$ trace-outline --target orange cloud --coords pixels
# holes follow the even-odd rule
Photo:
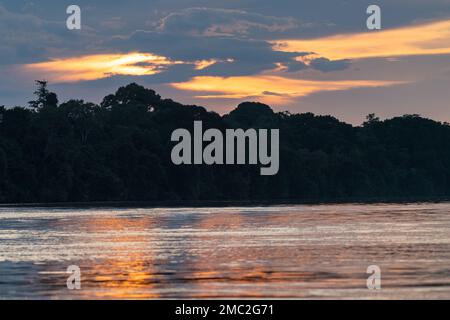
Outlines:
[[[126,54],[108,54],[86,55],[86,56],[57,59],[50,61],[25,65],[24,69],[30,72],[44,73],[46,79],[56,82],[71,82],[91,80],[106,78],[115,75],[129,75],[133,76],[150,75],[156,74],[161,72],[171,65],[183,63],[179,61],[173,61],[165,57],[156,55],[149,53],[130,53]]]
[[[313,51],[321,56],[331,59],[358,59],[380,57],[389,57],[421,55],[450,54],[450,20],[442,21],[413,26],[398,28],[390,30],[372,31],[368,31],[363,33],[343,34],[309,40],[295,39],[278,40],[272,42],[275,50],[289,52],[296,52]]]
[[[93,80],[105,78],[116,75],[140,76],[147,75],[153,75],[164,71],[169,66],[177,64],[192,64],[195,70],[203,70],[219,62],[233,62],[233,59],[220,60],[214,59],[189,62],[181,61],[173,61],[166,57],[155,55],[151,53],[144,53],[134,52],[123,54],[99,54],[65,58],[25,65],[24,68],[27,72],[38,73],[43,73],[45,78],[53,82],[72,82]]]
[[[219,61],[215,59],[211,59],[209,60],[203,60],[196,62],[195,70],[202,70],[208,68],[208,67],[213,65],[217,63]]]
[[[215,98],[228,99],[241,99],[251,97],[257,97],[268,103],[280,103],[285,102],[293,98],[306,96],[321,91],[334,91],[365,87],[377,87],[388,86],[402,83],[403,82],[387,81],[346,80],[340,81],[321,81],[294,79],[270,75],[256,75],[258,76],[220,77],[209,76],[195,77],[188,82],[172,83],[171,86],[177,89],[202,93],[196,98],[212,99]]]

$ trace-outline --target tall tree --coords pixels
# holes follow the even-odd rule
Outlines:
[[[38,110],[47,107],[56,107],[58,104],[58,99],[56,94],[52,92],[50,92],[47,88],[48,82],[44,80],[36,80],[37,88],[34,94],[36,96],[36,100],[29,101],[29,106],[35,110]]]

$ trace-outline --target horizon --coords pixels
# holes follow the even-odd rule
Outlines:
[[[348,122],[331,114],[317,114],[311,111],[299,112],[292,112],[289,110],[275,110],[270,104],[266,104],[259,101],[249,101],[251,100],[242,101],[222,112],[218,112],[209,108],[204,105],[186,104],[181,101],[175,100],[170,97],[159,96],[161,100],[171,100],[184,106],[193,106],[203,108],[208,112],[213,112],[218,114],[222,117],[228,115],[239,108],[241,105],[248,104],[261,104],[270,108],[274,113],[281,113],[288,112],[292,115],[296,115],[311,114],[315,116],[322,116],[326,117],[329,116],[343,123],[352,125],[354,127],[361,127],[371,116],[380,121],[388,121],[397,118],[412,116],[428,120],[431,120],[444,125],[449,125],[449,122],[436,119],[419,114],[411,114],[407,113],[385,118],[379,117],[379,115],[375,113],[368,113],[360,123],[356,123]],[[127,87],[134,84],[143,88],[146,90],[150,90],[154,91],[156,95],[160,94],[152,88],[145,87],[138,83],[134,82],[118,88],[112,92],[106,93],[104,97],[98,102],[90,101],[80,97],[74,97],[60,102],[58,93],[54,92],[58,99],[58,106],[73,101],[84,101],[84,103],[91,103],[97,106],[100,106],[104,98],[111,94],[115,94],[119,89]],[[34,109],[29,105],[30,101],[29,101],[24,105],[7,106],[0,104],[0,107],[5,107],[5,109],[20,108],[32,110]],[[44,80],[37,80],[34,82],[42,81],[46,82]]]

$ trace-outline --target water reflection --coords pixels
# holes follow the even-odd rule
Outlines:
[[[164,298],[426,298],[450,298],[450,215],[450,204],[433,204],[381,205],[340,205],[221,208],[134,209],[0,208],[0,298],[114,298],[137,299]],[[374,263],[382,268],[382,290],[376,292],[366,289],[366,267]],[[80,266],[82,273],[82,290],[72,292],[66,288],[66,267],[73,264]]]

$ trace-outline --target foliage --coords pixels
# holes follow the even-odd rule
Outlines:
[[[408,115],[382,121],[372,113],[362,126],[354,126],[341,122],[330,116],[317,116],[310,113],[300,114],[276,113],[268,106],[259,103],[245,102],[223,117],[198,106],[185,106],[171,100],[163,99],[153,91],[133,83],[106,97],[99,106],[76,99],[58,105],[57,95],[48,91],[46,82],[39,82],[35,101],[30,102],[30,108],[0,108],[0,202],[106,201],[201,200],[318,200],[378,197],[386,198],[403,197],[446,197],[450,195],[450,126],[414,115]],[[172,131],[178,128],[192,129],[194,120],[202,120],[205,128],[280,128],[280,172],[274,176],[260,176],[256,166],[174,166],[169,158],[173,143],[169,141]]]

